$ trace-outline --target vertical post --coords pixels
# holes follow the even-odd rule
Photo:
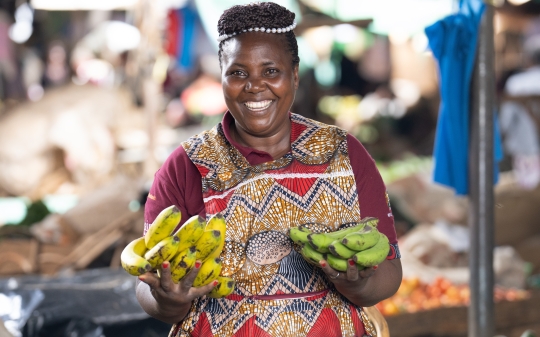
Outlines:
[[[494,179],[493,144],[493,118],[495,93],[494,64],[494,38],[493,21],[494,11],[493,6],[487,4],[479,28],[476,61],[473,78],[471,97],[472,104],[470,126],[469,165],[469,195],[470,200],[469,225],[471,231],[470,252],[470,278],[471,300],[469,311],[469,320],[468,333],[469,337],[491,337],[495,336],[494,319],[493,290],[494,283],[493,264],[494,230],[494,202],[493,183]]]

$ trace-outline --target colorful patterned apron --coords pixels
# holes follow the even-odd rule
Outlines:
[[[226,242],[221,256],[223,265],[222,274],[236,279],[236,290],[226,298],[214,299],[203,297],[194,301],[187,317],[171,329],[170,337],[187,336],[197,337],[218,336],[271,336],[288,337],[317,336],[333,337],[375,335],[374,327],[361,308],[353,304],[334,289],[322,271],[304,260],[286,233],[291,226],[305,225],[318,232],[327,232],[351,225],[360,220],[357,189],[347,150],[346,132],[336,127],[323,124],[291,113],[292,131],[291,152],[279,159],[252,167],[238,150],[226,140],[220,123],[211,130],[191,138],[182,144],[188,156],[201,173],[204,203],[208,218],[220,211],[227,221]]]

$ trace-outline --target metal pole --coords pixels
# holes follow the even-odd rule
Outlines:
[[[493,290],[494,281],[493,268],[494,224],[493,161],[493,118],[495,94],[494,63],[494,40],[493,21],[494,11],[493,6],[487,4],[479,28],[476,61],[473,78],[471,97],[472,105],[471,114],[469,156],[469,191],[470,195],[469,226],[471,231],[470,260],[469,264],[470,272],[471,303],[469,309],[469,316],[468,337],[491,337],[495,336],[494,319]]]

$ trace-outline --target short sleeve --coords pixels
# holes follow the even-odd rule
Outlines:
[[[356,182],[361,217],[375,217],[379,219],[378,230],[387,236],[392,246],[387,259],[391,259],[400,258],[398,245],[393,216],[387,191],[384,183],[374,161],[362,144],[352,135],[347,135],[349,157],[354,174]]]
[[[162,210],[172,205],[176,205],[181,210],[181,220],[179,226],[192,216],[197,215],[206,216],[202,194],[202,185],[201,176],[195,165],[191,161],[188,157],[184,149],[180,145],[167,159],[161,168],[155,173],[153,182],[149,192],[145,207],[145,221],[143,235],[147,230],[150,225]]]

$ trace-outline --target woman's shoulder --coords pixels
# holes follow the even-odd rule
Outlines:
[[[291,113],[290,116],[291,116],[291,120],[293,124],[300,124],[305,126],[309,128],[318,129],[329,129],[338,131],[344,135],[346,135],[347,131],[335,125],[333,125],[322,122],[299,115],[300,114]]]
[[[302,133],[307,134],[315,134],[319,129],[323,132],[332,131],[337,134],[339,139],[346,142],[349,150],[364,152],[366,151],[363,145],[355,136],[351,134],[346,130],[338,126],[325,123],[308,118],[297,114],[291,113],[291,120],[293,123],[293,128],[295,128],[295,124],[297,124],[296,128],[300,127],[302,129]]]
[[[175,149],[171,152],[161,167],[156,173],[156,178],[160,177],[171,181],[176,181],[187,175],[192,175],[198,173],[196,168],[190,159],[182,144]]]
[[[201,148],[211,148],[225,144],[226,139],[223,133],[223,129],[221,123],[220,123],[210,129],[203,131],[190,137],[186,140],[182,142],[180,147],[183,148],[189,158],[194,152],[199,152]]]
[[[348,132],[346,138],[347,142],[347,146],[348,152],[353,168],[357,166],[362,166],[368,164],[374,164],[374,160],[362,143],[353,135]]]
[[[328,124],[305,117],[297,114],[291,113],[292,134],[291,139],[293,140],[292,147],[295,147],[304,145],[312,140],[316,143],[323,142],[327,144],[326,148],[332,144],[335,146],[344,146],[346,143],[347,131],[337,126]]]

